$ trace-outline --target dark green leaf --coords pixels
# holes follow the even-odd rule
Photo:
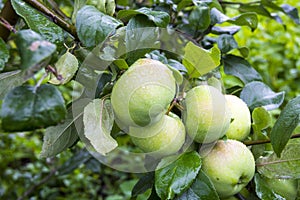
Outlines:
[[[271,18],[273,18],[271,14],[262,4],[258,5],[242,4],[241,6],[240,4],[239,10],[242,12],[254,12],[261,15]]]
[[[185,47],[185,51],[184,55],[183,64],[187,69],[188,71],[188,75],[192,78],[197,78],[209,72],[219,66],[220,62],[220,50],[216,47],[214,46],[211,50],[211,51],[206,50],[196,45],[191,42],[189,42]]]
[[[122,23],[114,18],[104,14],[99,11],[93,6],[84,6],[78,11],[76,19],[76,29],[80,40],[84,45],[88,47],[92,47],[102,43],[116,28],[122,24]],[[91,23],[86,23],[88,22],[93,22]]]
[[[248,106],[251,110],[252,110],[257,107],[263,107],[267,110],[272,110],[278,108],[283,102],[285,94],[285,92],[282,92],[276,93],[269,88],[268,86],[261,82],[257,81],[253,81],[245,85],[240,95],[240,97]]]
[[[52,126],[47,128],[45,132],[42,150],[43,151],[39,154],[42,158],[51,157],[57,155],[71,146],[77,141],[78,137],[75,126],[73,125],[73,121],[72,119],[68,119],[62,124],[60,124],[56,126]]]
[[[84,124],[84,135],[89,141],[97,153],[104,155],[110,152],[115,149],[118,145],[117,141],[112,138],[110,134],[111,132],[114,121],[114,116],[110,101],[106,99],[95,99],[84,108],[83,122]]]
[[[128,21],[131,18],[139,14],[140,14],[144,15],[148,17],[148,20],[150,20],[154,22],[156,26],[161,27],[166,27],[168,24],[170,20],[170,15],[169,17],[168,13],[161,11],[154,11],[149,8],[144,7],[137,10],[123,10],[119,11],[117,16],[120,20],[121,19]]]
[[[199,30],[203,31],[207,29],[209,27],[210,23],[210,10],[208,6],[201,4],[197,6],[196,6],[192,11],[189,16],[189,23],[196,31]]]
[[[277,120],[274,125],[270,134],[271,143],[275,152],[279,156],[287,143],[289,140],[293,132],[297,126],[300,122],[300,96],[299,96],[288,102],[288,103],[284,108],[280,114]]]
[[[259,173],[269,178],[281,178],[283,179],[288,178],[299,179],[300,177],[300,153],[299,155],[300,149],[300,140],[298,139],[292,139],[294,140],[290,140],[282,152],[280,159],[274,152],[270,155],[263,157],[258,158],[256,162],[257,169]]]
[[[4,69],[5,65],[5,64],[8,60],[10,56],[9,53],[8,49],[7,48],[5,43],[1,37],[0,40],[0,71],[2,71]]]
[[[211,11],[211,24],[217,24],[215,23],[222,24],[220,23],[228,22],[235,25],[242,26],[248,26],[252,31],[256,29],[258,24],[258,20],[257,15],[253,12],[242,13],[242,14],[232,18],[230,18],[217,9],[216,8],[212,8]]]
[[[132,197],[136,197],[140,194],[142,194],[147,191],[147,190],[152,188],[154,183],[154,173],[150,172],[151,173],[148,173],[144,176],[139,179],[139,180],[135,185],[132,191],[131,195]]]
[[[2,128],[7,131],[20,131],[33,130],[37,128],[43,128],[48,126],[55,125],[65,119],[66,114],[66,110],[63,97],[57,88],[51,85],[46,84],[37,88],[30,86],[20,86],[15,88],[8,93],[5,97],[3,101],[1,112],[2,122]]]
[[[207,176],[201,169],[199,173],[197,176],[197,177],[189,189],[183,193],[180,197],[176,198],[176,200],[219,200],[219,197],[211,181]]]
[[[82,149],[76,153],[68,160],[64,163],[63,164],[63,165],[59,167],[58,172],[60,176],[65,175],[70,173],[77,168],[82,164],[86,163],[88,161],[92,158],[91,154],[85,149]]]
[[[9,91],[15,87],[21,85],[25,80],[24,81],[24,76],[21,70],[16,70],[18,71],[14,71],[3,73],[0,74],[0,83],[1,87],[0,94],[0,100],[2,100]]]
[[[258,81],[262,80],[262,79],[259,73],[252,67],[248,61],[241,57],[233,55],[226,55],[223,60],[224,64],[224,72],[229,75],[232,75],[237,77],[241,80],[246,84],[253,81]]]
[[[76,101],[70,106],[68,110],[68,114],[66,119],[63,123],[56,126],[48,127],[45,131],[44,140],[42,148],[42,151],[40,155],[42,157],[50,157],[54,156],[63,151],[71,146],[76,142],[78,138],[78,134],[77,133],[78,131],[82,131],[83,126],[82,121],[83,110],[86,105],[87,105],[89,101],[82,99],[77,101]]]
[[[179,195],[183,193],[190,186],[197,175],[201,167],[201,159],[198,153],[194,151],[182,154],[177,160],[173,160],[169,157],[165,158],[159,163],[158,168],[155,172],[155,185],[156,191],[158,195],[161,199],[172,199],[175,195]]]
[[[221,51],[224,54],[230,51],[230,50],[238,48],[238,45],[233,36],[228,34],[223,34],[219,36],[217,41],[218,47]]]
[[[128,64],[129,65],[133,64],[136,60],[142,57],[147,53],[151,52],[153,49],[157,49],[160,45],[158,41],[158,28],[153,26],[156,26],[152,23],[154,22],[148,20],[146,16],[141,15],[137,15],[131,19],[130,20],[126,27],[125,43],[127,55],[127,60],[126,60]]]
[[[64,41],[64,33],[62,29],[39,12],[23,1],[21,0],[12,0],[12,4],[17,14],[24,18],[24,19],[29,27],[34,31],[40,34],[43,38],[44,39],[49,41],[59,46],[60,44],[61,46]]]
[[[226,21],[228,22],[236,25],[243,26],[248,26],[253,32],[257,27],[258,23],[258,19],[256,14],[254,13],[248,12],[250,13],[244,13],[236,17],[232,18]]]
[[[284,4],[281,6],[284,11],[296,24],[300,24],[299,18],[298,9],[287,4]]]
[[[93,157],[86,162],[85,163],[85,167],[95,173],[99,173],[101,170],[101,162],[95,158]]]
[[[250,52],[249,48],[245,47],[239,47],[238,49],[240,53],[244,58],[248,57]]]
[[[229,26],[223,27],[216,26],[212,27],[212,33],[217,34],[228,34],[233,35],[239,31],[240,29],[240,27],[238,26]]]
[[[255,188],[257,196],[261,199],[268,200],[280,199],[284,200],[285,198],[275,193],[274,192],[261,177],[259,174],[256,174],[254,178],[255,182]]]
[[[43,39],[40,35],[33,31],[29,30],[22,30],[17,33],[16,40],[16,42],[18,49],[20,53],[22,64],[21,62],[21,66],[23,69],[32,68],[36,68],[42,62],[50,58],[53,53],[54,53],[56,49],[55,45]]]

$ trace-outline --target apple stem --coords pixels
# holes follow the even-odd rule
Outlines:
[[[270,139],[266,139],[264,140],[259,140],[249,141],[251,140],[247,141],[242,142],[247,146],[257,145],[262,144],[270,143],[271,142]],[[296,134],[295,134],[291,136],[291,139],[300,138],[300,133]]]
[[[169,114],[173,108],[177,103],[177,98],[174,98],[166,113],[166,115],[170,115]]]

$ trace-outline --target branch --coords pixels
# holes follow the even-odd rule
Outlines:
[[[264,140],[260,140],[248,141],[244,141],[243,143],[248,146],[255,145],[270,143],[271,142],[270,139],[266,139]],[[299,134],[295,134],[291,136],[291,139],[300,138],[300,132]]]
[[[50,173],[39,182],[28,189],[22,196],[17,199],[19,200],[23,200],[27,198],[25,197],[27,197],[39,187],[44,184],[50,179],[54,176],[57,170],[58,169],[54,169],[50,171]]]
[[[229,5],[246,5],[257,4],[262,3],[260,1],[256,1],[247,3],[237,2],[231,2],[223,1],[219,1],[220,4],[223,5],[221,4],[226,5],[226,4]]]
[[[0,15],[0,24],[8,30],[14,33],[16,33],[17,32],[15,28],[6,20],[2,17]]]
[[[0,14],[1,18],[0,29],[0,36],[4,41],[8,41],[7,40],[10,34],[10,31],[15,29],[12,29],[12,27],[17,23],[18,17],[18,16],[14,10],[11,4],[11,1],[9,0],[7,0]]]
[[[37,0],[24,0],[24,1],[32,6],[47,16],[51,18],[53,22],[62,28],[69,33],[76,39],[78,39],[75,26],[67,22],[58,15],[48,8],[43,4]]]

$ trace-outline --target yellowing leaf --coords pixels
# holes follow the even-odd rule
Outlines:
[[[110,101],[103,99],[95,99],[85,107],[84,112],[83,120],[84,124],[84,134],[91,144],[94,149],[99,153],[104,155],[110,152],[115,149],[118,145],[116,141],[110,135],[114,120],[114,116]]]
[[[78,61],[75,56],[68,52],[67,52],[62,56],[61,56],[55,65],[56,66],[57,74],[60,78],[60,80],[58,80],[56,76],[52,74],[50,79],[49,81],[50,83],[58,85],[59,84],[64,84],[70,81],[75,74],[78,68]]]
[[[217,47],[213,47],[210,51],[204,49],[196,45],[191,42],[188,42],[184,49],[185,51],[183,62],[183,65],[187,68],[189,77],[192,78],[197,78],[209,72],[220,65],[220,51]]]

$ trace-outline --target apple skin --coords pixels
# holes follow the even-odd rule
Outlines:
[[[155,123],[161,119],[176,94],[176,83],[171,70],[164,64],[158,61],[150,59],[140,59],[132,65],[129,68],[117,81],[113,88],[111,96],[111,101],[114,112],[117,119],[123,127],[136,126],[146,126],[150,124]]]
[[[157,123],[150,126],[144,127],[130,127],[128,133],[131,137],[132,142],[146,153],[148,153],[152,156],[156,157],[160,157],[173,154],[177,152],[183,145],[185,141],[185,128],[182,122],[179,117],[172,113],[168,115],[164,115],[162,119]]]
[[[230,113],[224,95],[217,89],[211,86],[207,85],[201,85],[196,87],[195,87],[188,91],[185,98],[183,102],[184,109],[183,114],[183,121],[186,127],[187,134],[197,142],[200,143],[210,143],[217,140],[225,135],[230,123]]]
[[[226,133],[227,138],[242,141],[247,138],[250,133],[251,125],[251,115],[248,107],[244,101],[236,96],[232,95],[225,95],[225,97],[226,101],[231,113],[231,122],[229,128]]]
[[[202,169],[207,175],[211,180],[215,187],[217,192],[221,198],[227,198],[236,194],[242,190],[250,181],[253,177],[255,172],[255,161],[253,156],[250,150],[242,143],[239,141],[229,139],[225,141],[221,140],[217,141],[213,148],[206,152],[200,152],[200,153],[205,153],[202,164]]]
[[[271,190],[275,193],[278,194],[283,197],[287,200],[295,200],[297,196],[298,190],[297,192],[298,186],[298,181],[295,179],[272,179],[264,177],[263,178],[263,179],[270,190]]]

